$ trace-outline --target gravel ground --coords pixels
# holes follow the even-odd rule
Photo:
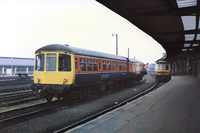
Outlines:
[[[148,75],[146,77],[146,81],[143,83],[138,83],[131,87],[118,91],[114,93],[108,94],[102,97],[98,97],[88,102],[79,104],[69,108],[67,106],[57,110],[45,114],[41,114],[30,119],[26,119],[22,122],[18,122],[16,121],[11,125],[7,125],[3,127],[0,126],[0,132],[5,133],[11,133],[15,132],[26,133],[35,133],[42,132],[40,133],[48,132],[52,132],[56,129],[62,128],[65,124],[65,126],[71,123],[79,120],[86,117],[87,116],[93,114],[102,110],[110,106],[118,103],[123,100],[136,94],[148,88],[153,85],[156,81],[155,80],[152,76]]]

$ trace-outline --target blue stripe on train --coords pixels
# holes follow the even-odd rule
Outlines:
[[[111,73],[86,73],[76,74],[75,77],[75,84],[84,84],[96,82],[106,81],[117,80],[121,80],[133,78],[137,78],[135,77],[140,75],[141,74],[137,74],[137,75],[133,73],[123,72],[113,72]]]

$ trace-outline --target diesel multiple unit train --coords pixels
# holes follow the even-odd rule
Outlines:
[[[51,44],[38,49],[35,53],[34,78],[34,84],[31,86],[32,90],[37,91],[48,101],[51,101],[53,97],[61,98],[78,97],[82,97],[91,93],[91,91],[101,92],[108,88],[114,88],[122,84],[126,84],[134,80],[138,80],[142,78],[146,74],[146,70],[145,65],[141,62],[137,60],[119,56],[88,50],[72,47],[68,45],[55,44]]]
[[[155,66],[155,71],[156,79],[159,81],[169,81],[171,79],[170,68],[170,64],[166,61],[158,61]]]

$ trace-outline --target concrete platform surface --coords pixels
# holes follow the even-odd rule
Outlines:
[[[75,133],[199,133],[200,131],[200,82],[195,78],[191,76],[172,76],[171,82],[170,81],[154,91],[122,107],[112,111],[94,120],[66,132]]]

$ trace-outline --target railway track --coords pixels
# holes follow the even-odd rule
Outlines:
[[[119,103],[117,103],[101,111],[86,117],[78,121],[65,126],[65,127],[62,128],[55,131],[53,132],[56,133],[60,133],[65,132],[75,127],[85,123],[94,119],[106,113],[111,111],[124,105],[144,95],[155,89],[156,85],[158,85],[159,82],[156,82],[154,85],[144,91],[139,93],[136,95],[134,95],[134,96],[127,99]]]
[[[2,112],[0,114],[0,124],[2,125],[6,125],[6,124],[15,120],[20,121],[18,120],[27,117],[31,117],[36,114],[38,114],[42,112],[47,112],[51,110],[65,107],[69,105],[69,107],[72,106],[74,106],[75,103],[68,103],[62,102],[65,100],[55,100],[57,101],[53,101],[50,103],[45,102],[38,104],[36,104],[11,110]],[[103,114],[121,106],[143,95],[152,90],[157,83],[155,85],[141,93],[138,94],[120,103],[116,104],[115,105],[108,108],[91,116],[85,118],[75,123],[69,125],[63,128],[55,132],[60,132],[68,130],[74,127],[86,122],[99,116]],[[25,91],[26,93],[30,91]]]
[[[32,90],[28,89],[28,90],[17,91],[4,93],[0,93],[0,107],[6,106],[6,107],[14,105],[19,104],[30,101],[38,99],[37,95]]]
[[[28,84],[32,84],[33,82],[33,80],[25,80],[11,79],[7,79],[5,80],[0,80],[0,87],[11,86],[21,85]]]
[[[45,102],[38,104],[36,104],[28,106],[15,109],[7,111],[1,112],[0,115],[0,125],[5,125],[10,122],[14,122],[12,121],[17,120],[30,116],[34,116],[32,115],[40,113],[42,112],[51,110],[55,108],[56,110],[59,106],[63,106],[63,104],[61,104],[61,101],[53,101],[50,103]]]
[[[42,122],[46,121],[44,117],[48,116],[48,121],[49,123],[49,119],[53,119],[56,120],[58,116],[64,112],[65,116],[61,117],[66,119],[64,123],[68,125],[63,126],[63,124],[59,125],[54,125],[55,127],[50,126],[50,127],[46,126],[49,128],[44,127],[45,122],[40,124],[35,126],[39,128],[38,130],[39,132],[47,131],[46,129],[50,130],[48,131],[62,132],[66,131],[86,122],[96,118],[101,115],[113,110],[114,109],[124,105],[131,101],[140,97],[155,89],[155,87],[158,83],[150,85],[148,86],[152,86],[144,91],[143,91],[134,87],[119,90],[119,92],[117,91],[118,95],[114,99],[113,95],[117,92],[115,92],[112,94],[104,94],[107,96],[97,96],[89,100],[85,100],[78,103],[67,103],[67,104],[61,101],[53,101],[51,104],[47,103],[43,103],[39,105],[34,105],[31,107],[25,107],[21,109],[18,109],[0,113],[0,118],[1,116],[0,122],[2,126],[3,130],[1,131],[5,131],[9,130],[5,126],[9,125],[13,125],[13,122],[17,122],[21,121],[24,125],[26,121],[30,121],[28,120],[35,121],[32,119],[43,119],[38,121]],[[126,99],[126,100],[121,101],[119,100],[119,95],[120,96],[127,90],[130,95],[130,91],[134,92],[137,95],[127,98]],[[96,103],[100,103],[99,107],[95,107],[96,111],[95,112],[92,108],[98,104]],[[15,127],[9,128],[12,131],[16,130],[18,123]],[[119,102],[111,101],[107,98],[113,99]],[[26,128],[21,127],[17,127],[18,128],[20,128],[24,130]],[[52,116],[53,114],[52,118],[49,118],[51,114]],[[138,85],[141,84],[141,85],[144,83],[138,83]],[[85,104],[89,105],[89,107],[88,108]],[[30,131],[27,128],[26,131]],[[41,124],[44,125],[40,127]],[[87,108],[88,110],[89,112],[87,112]],[[110,101],[110,103],[107,102]],[[91,113],[92,110],[93,113]],[[59,122],[59,120],[56,121]],[[77,118],[74,117],[76,116]]]
[[[22,78],[24,77],[14,76],[6,76],[4,77],[0,77],[0,107],[6,107],[22,103],[37,99],[37,97],[35,93],[30,90],[30,87],[33,82],[32,77]]]
[[[0,77],[0,89],[3,88],[7,87],[20,85],[31,84],[33,83],[33,76],[29,76],[26,74],[20,74],[17,76],[8,76]]]

